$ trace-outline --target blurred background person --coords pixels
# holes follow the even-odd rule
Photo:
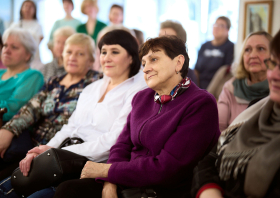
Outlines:
[[[34,39],[30,33],[26,30],[17,28],[9,28],[4,32],[3,39],[3,46],[2,50],[1,59],[3,63],[8,69],[0,69],[0,108],[7,108],[8,112],[4,114],[3,121],[5,122],[9,121],[28,100],[36,94],[43,85],[43,76],[40,72],[36,70],[30,69],[30,64],[35,54],[37,45]],[[0,139],[3,138],[1,135]],[[2,146],[0,143],[0,147]]]
[[[99,32],[105,27],[106,27],[106,24],[98,20],[97,21],[97,16],[99,9],[97,4],[97,0],[84,0],[81,5],[81,12],[84,14],[88,16],[88,21],[84,24],[79,25],[76,30],[79,33],[84,33],[92,37],[95,42],[96,44],[97,42],[97,37]]]
[[[139,47],[140,48],[144,42],[144,35],[142,31],[137,29],[132,29],[135,33],[135,34]]]
[[[52,51],[53,43],[54,32],[58,29],[65,26],[69,26],[76,30],[76,28],[82,23],[77,19],[73,18],[71,14],[74,8],[74,5],[72,0],[62,0],[63,4],[63,8],[65,13],[65,17],[62,19],[56,21],[53,26],[51,30],[50,37],[48,44],[49,49]]]
[[[34,59],[31,63],[31,68],[39,70],[43,67],[43,65],[40,59],[39,46],[39,45],[43,38],[43,33],[42,28],[37,19],[36,12],[36,6],[34,2],[30,0],[25,0],[22,4],[20,11],[20,20],[19,22],[15,22],[11,24],[10,28],[19,27],[17,28],[22,28],[27,30],[31,33],[35,40],[37,44],[36,51],[36,55],[35,53]]]
[[[219,121],[219,127],[221,131],[227,128],[231,123],[240,113],[246,109],[251,101],[268,96],[269,92],[268,82],[266,75],[267,68],[264,63],[264,60],[270,57],[270,53],[269,46],[272,39],[271,35],[264,31],[252,33],[245,39],[240,58],[239,63],[234,73],[234,77],[229,80],[225,84],[221,93],[219,97],[218,103]]]
[[[119,5],[115,4],[113,4],[110,9],[109,16],[109,25],[118,25],[123,23],[123,7]]]
[[[30,99],[28,103],[20,109],[20,111],[8,122],[4,125],[0,131],[0,149],[1,157],[0,161],[1,179],[5,176],[9,176],[13,170],[9,168],[2,170],[8,166],[18,166],[18,162],[25,157],[26,152],[35,146],[42,144],[47,144],[54,135],[61,129],[63,125],[68,123],[69,118],[75,110],[79,96],[83,89],[92,82],[99,79],[99,73],[91,70],[92,64],[94,61],[94,56],[95,46],[93,40],[88,36],[84,34],[74,34],[67,39],[63,53],[63,58],[66,74],[52,77],[43,87],[40,92]],[[24,94],[28,93],[26,88]],[[34,87],[37,82],[34,82]]]
[[[269,96],[248,108],[238,116],[227,130],[223,132],[221,136],[224,140],[220,141],[223,144],[215,147],[210,154],[201,161],[195,169],[192,190],[193,197],[202,198],[219,198],[223,197],[230,198],[245,197],[274,198],[279,197],[279,191],[280,185],[279,181],[280,175],[279,163],[280,159],[279,153],[280,135],[280,46],[280,31],[277,32],[271,43],[270,49],[272,56],[264,61],[267,68],[267,77],[270,91]]]
[[[0,17],[0,35],[2,36],[5,30],[4,22]]]
[[[165,21],[160,24],[160,29],[159,36],[172,35],[176,36],[184,42],[186,46],[187,38],[187,34],[185,30],[181,24],[177,22],[169,20]],[[193,70],[189,68],[188,71],[189,69],[187,76],[191,78],[192,81],[196,84],[198,83],[197,78]]]
[[[0,33],[0,69],[4,69],[7,67],[5,66],[4,66],[1,59],[1,55],[3,46],[2,36]]]
[[[231,25],[230,21],[226,16],[218,17],[213,27],[213,32],[214,40],[204,43],[201,47],[198,53],[197,61],[195,67],[195,72],[198,79],[198,83],[199,87],[206,90],[208,86],[216,72],[219,68],[225,65],[231,65],[233,61],[234,51],[234,44],[228,39],[228,35]]]
[[[48,81],[50,77],[57,76],[59,76],[65,73],[65,70],[63,64],[63,54],[65,42],[69,36],[70,37],[73,33],[74,35],[75,31],[72,27],[66,26],[67,27],[62,27],[58,29],[54,32],[53,39],[54,37],[53,52],[54,56],[52,61],[49,63],[45,64],[43,68],[40,70],[42,73],[44,77],[45,82],[47,82]]]

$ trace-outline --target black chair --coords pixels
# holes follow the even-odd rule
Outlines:
[[[2,127],[3,123],[3,116],[6,112],[7,114],[7,108],[0,108],[0,129]]]

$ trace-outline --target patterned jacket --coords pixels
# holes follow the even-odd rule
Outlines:
[[[99,73],[95,71],[90,70],[82,80],[68,88],[59,84],[60,81],[64,78],[66,74],[59,77],[52,77],[43,87],[40,92],[33,97],[26,105],[22,107],[18,113],[8,122],[1,128],[3,128],[12,132],[17,136],[21,134],[23,130],[29,129],[31,133],[32,137],[36,144],[45,144],[61,129],[63,125],[68,123],[69,118],[75,109],[79,95],[86,86],[95,81],[99,79]]]

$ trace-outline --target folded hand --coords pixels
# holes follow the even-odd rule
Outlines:
[[[111,164],[98,163],[90,161],[88,161],[85,165],[82,171],[81,175],[81,179],[86,178],[94,178],[101,177],[105,178],[108,177],[108,172],[111,165]]]
[[[34,153],[29,153],[31,154],[27,154],[25,158],[22,160],[21,160],[19,165],[20,169],[24,176],[28,176],[28,172],[30,171],[30,168],[32,161],[38,154]]]

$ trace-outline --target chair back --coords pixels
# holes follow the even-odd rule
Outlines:
[[[2,127],[3,121],[3,116],[6,112],[7,114],[7,108],[0,108],[0,129]]]

